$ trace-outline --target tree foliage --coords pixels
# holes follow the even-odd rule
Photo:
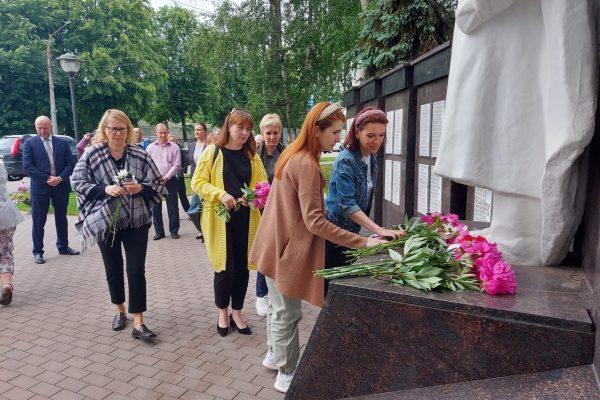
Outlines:
[[[204,67],[202,57],[199,58],[194,46],[201,38],[200,26],[193,13],[182,8],[161,7],[155,18],[155,31],[161,43],[162,53],[164,57],[163,67],[167,73],[167,79],[164,85],[160,87],[155,106],[147,117],[148,122],[155,123],[169,119],[178,122],[182,122],[184,140],[187,140],[185,126],[186,116],[200,111],[202,106],[210,98],[211,79]]]
[[[363,24],[356,47],[345,55],[344,60],[349,63],[366,71],[367,77],[377,75],[398,65],[416,58],[420,55],[451,39],[454,22],[454,12],[457,0],[370,0],[367,9],[360,14]]]

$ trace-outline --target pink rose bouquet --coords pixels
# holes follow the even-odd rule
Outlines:
[[[242,197],[236,200],[236,204],[233,211],[238,211],[242,204],[246,204],[251,209],[262,209],[265,207],[270,190],[270,184],[267,182],[259,182],[254,189],[245,184],[241,190],[243,194]],[[230,212],[220,203],[216,206],[215,211],[220,217],[225,219],[227,223],[231,218]]]

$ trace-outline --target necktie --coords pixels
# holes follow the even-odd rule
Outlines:
[[[44,139],[44,144],[46,151],[48,155],[51,171],[51,176],[56,176],[56,172],[52,149],[50,145],[50,143],[49,139]]]

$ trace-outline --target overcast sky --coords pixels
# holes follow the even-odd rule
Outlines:
[[[201,12],[213,12],[215,8],[214,4],[215,0],[150,0],[150,3],[155,10],[159,9],[161,7],[166,5],[171,6],[179,5],[180,7],[187,8],[194,11]]]

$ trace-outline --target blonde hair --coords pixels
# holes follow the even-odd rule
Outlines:
[[[106,143],[108,139],[105,131],[107,127],[109,118],[114,118],[120,121],[126,123],[127,129],[126,144],[135,144],[135,136],[133,130],[133,126],[131,121],[127,115],[123,111],[116,109],[109,109],[105,111],[105,112],[100,121],[96,131],[98,135],[97,139],[97,143]]]
[[[281,134],[282,128],[282,123],[281,119],[279,115],[275,113],[270,113],[272,114],[268,114],[264,115],[259,125],[259,128],[261,133],[263,132],[265,128],[272,126],[276,127],[279,131]]]

